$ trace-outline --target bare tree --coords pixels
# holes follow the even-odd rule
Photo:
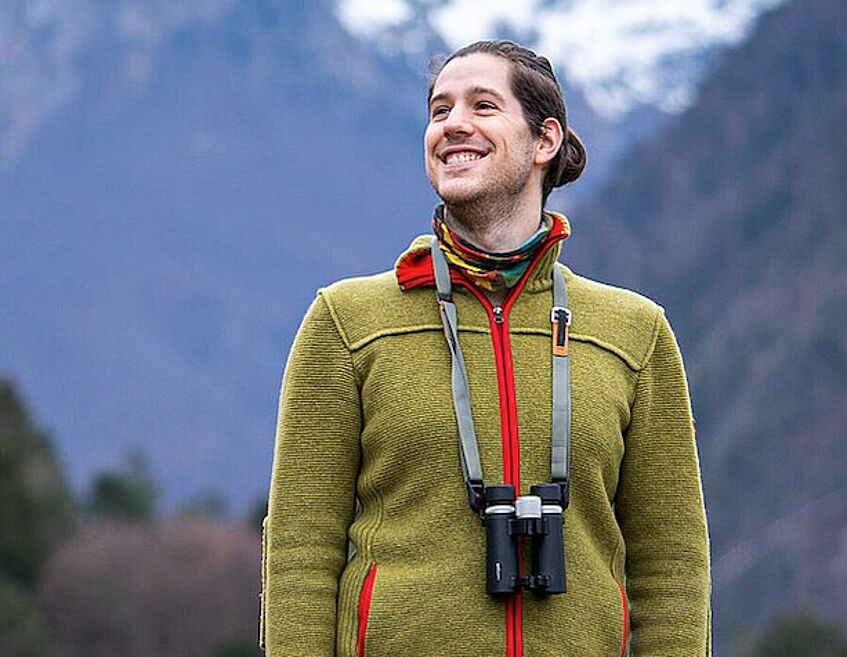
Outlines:
[[[258,615],[260,540],[247,528],[202,518],[184,518],[152,525],[107,523],[88,528],[61,546],[47,565],[39,591],[46,615],[67,657],[200,657],[211,654],[216,647],[230,641],[254,641]]]

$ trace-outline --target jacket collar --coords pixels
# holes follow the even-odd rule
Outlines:
[[[409,247],[396,262],[395,269],[396,278],[401,289],[406,291],[420,287],[434,287],[435,283],[430,250],[434,235],[420,235],[414,239]],[[570,227],[567,219],[560,213],[546,212],[554,218],[553,225],[544,242],[540,248],[533,267],[528,273],[523,289],[532,292],[547,290],[551,288],[551,271],[561,251],[562,242],[570,233]],[[450,267],[451,279],[454,284],[468,286],[472,284],[458,269]]]

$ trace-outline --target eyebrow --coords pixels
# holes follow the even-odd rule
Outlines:
[[[505,99],[503,95],[494,89],[478,85],[472,87],[467,91],[467,95],[471,96],[488,95],[492,96],[505,105]],[[434,102],[444,100],[448,97],[447,93],[442,92],[433,96],[429,99],[429,105],[431,106]]]

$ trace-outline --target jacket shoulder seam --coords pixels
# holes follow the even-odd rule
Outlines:
[[[336,309],[328,293],[327,288],[320,288],[316,294],[323,300],[326,305],[331,318],[341,339],[345,347],[349,351],[351,351],[351,342],[341,322]]]
[[[592,295],[602,295],[601,304],[608,304],[613,295],[619,295],[621,299],[631,299],[630,304],[634,311],[642,314],[644,325],[642,337],[633,344],[625,345],[608,338],[598,330],[579,331],[574,329],[571,334],[571,338],[593,344],[610,352],[623,359],[632,370],[639,371],[648,363],[655,347],[664,310],[659,304],[636,292],[592,280],[576,274],[560,263],[558,263],[573,282],[583,285],[584,293]]]
[[[632,354],[610,342],[601,339],[589,334],[571,333],[570,339],[580,342],[592,344],[613,354],[623,360],[628,367],[633,371],[637,371],[641,369],[642,365]]]
[[[407,335],[415,333],[428,332],[440,332],[444,330],[442,324],[421,324],[391,327],[374,331],[350,344],[350,351],[355,352],[363,348],[373,342],[384,337]],[[478,327],[459,324],[458,329],[459,333],[469,333],[490,334],[490,330]]]
[[[353,342],[350,346],[350,351],[357,351],[374,341],[384,337],[396,335],[403,335],[421,332],[442,330],[442,326],[435,324],[422,324],[420,325],[415,325],[392,328],[386,328],[375,331]]]
[[[656,305],[656,312],[654,313],[650,344],[644,356],[642,367],[641,369],[645,368],[649,363],[652,357],[658,342],[659,334],[664,316],[664,309],[662,306]]]
[[[353,356],[349,337],[345,331],[337,312],[327,292],[326,288],[320,288],[317,293],[318,297],[322,299],[326,306],[333,323],[345,349],[354,378],[359,389],[361,389],[362,382],[362,378]]]

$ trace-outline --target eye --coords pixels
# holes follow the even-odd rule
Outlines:
[[[479,101],[476,105],[476,110],[485,112],[489,111],[493,111],[497,109],[497,106],[493,102],[489,101]]]
[[[449,112],[449,107],[445,105],[440,105],[432,108],[430,112],[430,118],[433,120],[446,117]]]

